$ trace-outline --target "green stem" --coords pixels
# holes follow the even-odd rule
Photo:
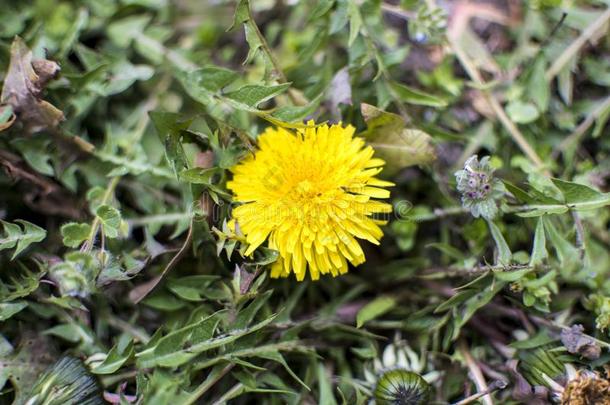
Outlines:
[[[182,212],[178,213],[174,213],[162,214],[139,217],[137,218],[127,219],[128,224],[132,227],[144,226],[151,224],[168,224],[175,223],[187,219],[191,219],[193,215],[191,212]]]
[[[231,363],[219,370],[212,370],[204,382],[195,389],[183,403],[185,405],[190,405],[194,403],[235,366],[235,363]]]
[[[83,244],[80,251],[86,252],[90,252],[92,249],[95,242],[96,237],[101,224],[100,218],[96,215],[91,227],[91,230],[87,239]],[[113,195],[116,188],[120,181],[120,177],[116,176],[109,183],[106,189],[104,194],[100,205],[104,205],[108,203]]]

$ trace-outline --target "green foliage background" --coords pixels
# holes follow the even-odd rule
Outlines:
[[[594,371],[608,361],[610,315],[609,144],[607,120],[610,115],[609,3],[601,1],[465,2],[350,0],[289,1],[285,0],[155,0],[3,1],[0,6],[0,222],[0,403],[103,403],[101,398],[117,403],[170,404],[214,403],[309,404],[368,403],[382,371],[392,366],[391,350],[410,350],[407,367],[430,378],[435,403],[453,403],[500,381],[482,403],[533,403],[535,385],[551,387],[543,374],[565,386],[565,364]],[[384,176],[396,183],[391,196],[395,208],[380,247],[366,246],[367,262],[343,277],[301,282],[269,279],[265,270],[278,253],[260,247],[253,257],[242,257],[246,243],[229,228],[231,196],[224,187],[231,167],[256,148],[256,135],[269,125],[300,127],[308,120],[351,123],[388,163]],[[462,200],[453,174],[474,154],[491,156],[487,169],[494,192],[481,201]],[[65,387],[61,395],[44,387]]]

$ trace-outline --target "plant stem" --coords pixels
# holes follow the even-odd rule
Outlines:
[[[90,252],[92,249],[95,242],[96,237],[101,224],[100,218],[96,215],[91,227],[91,230],[87,239],[83,244],[81,248],[81,252]],[[108,203],[114,194],[116,188],[119,183],[121,178],[117,176],[117,177],[112,178],[107,187],[104,194],[100,205],[104,205]]]
[[[563,139],[561,143],[552,151],[551,157],[553,160],[557,159],[559,154],[564,152],[572,145],[580,140],[591,126],[610,106],[610,96],[608,96],[582,121],[570,135]]]
[[[264,52],[271,63],[279,79],[278,81],[281,83],[288,83],[287,78],[280,65],[278,61],[267,42],[264,36],[256,23],[250,6],[248,4],[248,16],[255,33],[260,41],[262,50]],[[288,89],[287,93],[290,99],[294,105],[302,105],[307,104],[307,100],[300,99]]]
[[[139,217],[137,218],[127,219],[127,223],[132,227],[144,226],[151,224],[170,224],[178,222],[182,220],[189,219],[194,215],[190,212],[180,212],[176,213],[172,213],[153,215]]]
[[[190,395],[183,403],[185,405],[190,405],[194,403],[235,366],[235,363],[230,363],[219,371],[216,372],[212,370],[204,382],[195,389]]]
[[[488,395],[498,390],[505,388],[507,385],[506,381],[500,380],[496,380],[489,385],[488,389],[482,392],[477,393],[457,402],[451,405],[464,405],[469,404],[473,402],[486,395]]]

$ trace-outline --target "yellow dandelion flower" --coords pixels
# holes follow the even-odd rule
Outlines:
[[[243,203],[232,211],[249,245],[247,256],[268,239],[269,248],[279,251],[279,258],[271,267],[271,277],[287,277],[292,271],[299,281],[303,280],[308,268],[311,279],[316,280],[323,274],[339,275],[348,272],[348,260],[355,266],[365,262],[365,256],[357,239],[363,239],[378,245],[383,233],[379,226],[386,222],[371,217],[375,214],[391,212],[391,205],[377,200],[388,198],[390,194],[385,188],[394,184],[376,178],[385,162],[373,156],[375,150],[360,138],[354,138],[354,126],[322,125],[293,131],[282,128],[268,128],[258,139],[259,149],[233,168],[233,180],[226,185],[233,192],[235,201]]]

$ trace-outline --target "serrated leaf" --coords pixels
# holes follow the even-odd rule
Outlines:
[[[185,170],[180,172],[179,176],[180,180],[189,183],[196,184],[200,184],[211,185],[213,176],[221,172],[218,168],[214,167],[215,168],[194,168]]]
[[[14,268],[4,269],[2,273],[2,278],[0,278],[0,301],[5,302],[28,296],[38,288],[41,278],[47,273],[41,265],[34,271],[31,270],[21,263],[17,262],[17,264]]]
[[[226,345],[235,341],[240,338],[255,332],[261,329],[270,323],[275,319],[275,314],[265,320],[245,329],[236,329],[222,335],[213,338],[212,335],[218,322],[213,315],[195,326],[188,326],[178,331],[173,332],[159,340],[158,344],[152,349],[148,349],[138,354],[139,358],[139,365],[146,368],[155,366],[168,367],[175,367],[188,362],[202,353],[212,349]]]
[[[219,276],[209,275],[197,275],[193,276],[189,276],[176,279],[172,279],[168,280],[167,287],[170,291],[179,297],[187,301],[193,301],[195,302],[203,300],[205,297],[206,288],[212,283],[220,278]]]
[[[22,220],[16,220],[15,224],[0,220],[0,222],[3,226],[5,235],[0,236],[0,251],[3,250],[15,248],[15,251],[11,259],[13,259],[20,253],[33,243],[40,242],[46,238],[46,230],[29,222]]]
[[[290,87],[290,83],[284,83],[284,84],[268,86],[258,85],[246,85],[234,91],[225,94],[226,97],[235,103],[231,103],[234,107],[241,109],[243,105],[248,107],[255,108],[261,103],[270,99],[284,92]]]
[[[239,77],[237,73],[227,69],[212,65],[207,65],[200,69],[189,72],[178,72],[177,75],[184,88],[192,98],[203,104],[209,104],[212,100],[215,94],[234,81]]]
[[[86,223],[76,223],[68,223],[63,225],[60,229],[61,234],[63,238],[63,242],[65,246],[74,248],[80,245],[84,241],[88,238],[91,232],[91,225]]]
[[[176,175],[181,170],[187,167],[187,159],[182,144],[182,131],[188,129],[193,119],[184,119],[180,114],[168,112],[158,112],[154,111],[149,114],[161,141],[165,146],[165,154],[168,162]]]

